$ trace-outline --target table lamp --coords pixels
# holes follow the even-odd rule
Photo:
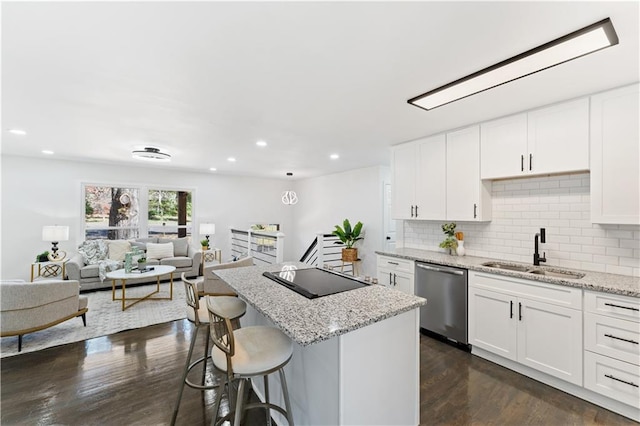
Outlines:
[[[209,236],[215,234],[215,224],[211,223],[201,223],[199,229],[201,235],[205,235],[205,236],[208,242],[209,240]]]
[[[66,252],[63,251],[59,254],[57,245],[59,241],[65,241],[69,240],[69,226],[62,226],[54,225],[52,226],[43,226],[42,235],[42,240],[45,241],[52,242],[52,253],[49,254],[49,260],[54,261],[58,261],[63,260],[66,256]]]

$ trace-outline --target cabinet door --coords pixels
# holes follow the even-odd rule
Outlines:
[[[393,287],[393,274],[394,272],[388,269],[382,268],[378,268],[377,271],[377,275],[378,283],[385,286],[389,287]]]
[[[393,287],[401,291],[410,295],[414,295],[414,275],[400,272],[394,272],[393,275]]]
[[[541,174],[589,170],[589,98],[584,98],[533,111],[528,113],[528,151],[525,163],[525,171],[535,174]]]
[[[517,350],[518,355],[517,361],[535,369],[577,385],[582,386],[582,311],[525,299],[518,299],[517,315],[518,319]]]
[[[640,114],[639,101],[640,85],[636,84],[596,95],[591,97],[591,216],[591,221],[595,223],[618,224],[640,224]]]
[[[480,179],[480,144],[479,125],[446,134],[446,220],[461,221],[473,221],[486,220],[483,208],[491,207],[489,202],[485,204],[484,200],[490,199],[490,191],[482,191],[484,187]],[[490,181],[485,184],[490,185]]]
[[[516,343],[517,321],[514,310],[515,298],[500,293],[469,287],[469,343],[473,345],[512,360],[516,360]]]
[[[417,175],[417,179],[415,191],[416,218],[424,220],[446,220],[446,145],[445,134],[427,138],[418,142],[417,149],[418,160]]]
[[[397,146],[392,150],[392,219],[412,219],[413,208],[414,204],[414,193],[416,178],[416,145],[412,143]]]
[[[527,114],[518,114],[481,124],[481,179],[490,179],[520,176],[524,173],[525,157],[527,150]]]

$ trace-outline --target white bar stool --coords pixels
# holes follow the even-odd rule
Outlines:
[[[209,352],[209,316],[206,304],[201,305],[198,297],[197,280],[188,280],[183,272],[181,278],[185,286],[185,293],[187,305],[187,319],[196,326],[192,335],[190,346],[183,373],[181,386],[172,416],[171,425],[175,425],[183,391],[185,385],[195,389],[205,390],[216,389],[219,385],[205,385],[207,363]],[[236,297],[230,296],[216,296],[211,298],[219,299],[218,302],[219,309],[223,312],[230,318],[232,328],[240,328],[239,318],[245,314],[246,310],[246,303]],[[203,356],[192,362],[191,361],[194,348],[198,333],[201,327],[206,327],[206,337],[205,350]],[[188,378],[189,372],[197,365],[203,362],[202,383],[198,384],[191,382]],[[224,385],[221,385],[218,393],[221,393]]]
[[[270,410],[275,409],[286,417],[289,425],[294,425],[287,386],[283,368],[291,358],[293,350],[293,344],[290,338],[277,328],[264,326],[252,326],[234,330],[230,318],[225,315],[225,308],[220,298],[206,296],[210,319],[210,332],[214,345],[211,351],[211,356],[214,366],[227,374],[226,381],[231,409],[230,413],[217,421],[219,398],[217,399],[212,424],[219,425],[233,416],[235,426],[239,426],[244,410],[261,407],[266,408],[267,424],[271,424]],[[251,387],[250,378],[263,376],[265,391],[265,402],[245,404],[245,389],[247,381]],[[269,396],[268,375],[278,370],[286,409],[269,402]],[[240,380],[237,394],[234,415],[231,394],[233,380]]]

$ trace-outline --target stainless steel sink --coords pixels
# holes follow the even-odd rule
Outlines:
[[[526,272],[530,269],[528,266],[516,265],[500,262],[487,262],[482,264],[482,266],[493,268],[513,271],[522,272]]]
[[[486,262],[481,265],[492,268],[538,275],[542,275],[556,278],[571,279],[582,279],[586,274],[575,272],[555,269],[551,270],[525,265],[517,265],[496,261]]]
[[[583,278],[586,274],[566,271],[559,271],[545,270],[539,269],[541,270],[532,270],[527,272],[529,273],[539,275],[543,275],[551,277],[559,278],[572,279],[578,279]]]

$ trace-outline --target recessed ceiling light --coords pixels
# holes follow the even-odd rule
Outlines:
[[[53,151],[49,150],[42,150],[41,152],[44,154],[49,155],[53,155],[54,153]]]
[[[210,167],[209,170],[212,171],[217,171],[217,168],[214,167]]]
[[[332,154],[331,153],[330,158],[334,160],[339,159],[339,155],[337,154]]]
[[[15,135],[25,136],[27,133],[26,131],[19,129],[9,129],[8,132]]]
[[[231,162],[236,162],[236,159],[234,157],[230,157],[226,159],[228,160],[226,161]]]
[[[407,102],[422,109],[429,110],[467,97],[532,74],[589,54],[618,44],[619,40],[610,18],[598,22],[546,43],[440,87],[408,100]]]
[[[160,149],[152,147],[146,147],[142,150],[134,150],[132,153],[132,157],[138,159],[148,161],[167,162],[171,160],[171,155],[166,153],[161,152]]]
[[[267,142],[263,140],[260,140],[256,142],[256,145],[260,147],[264,147],[267,146]]]

